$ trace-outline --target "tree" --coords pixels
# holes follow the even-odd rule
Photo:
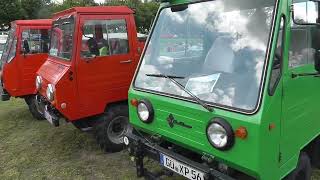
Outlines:
[[[96,6],[99,4],[96,4],[94,0],[64,0],[62,4],[58,4],[52,3],[51,12],[55,13],[56,12],[62,11],[73,7],[77,7],[90,6]]]
[[[105,5],[112,6],[123,5],[127,6],[135,11],[135,19],[137,28],[139,32],[144,33],[148,33],[148,30],[150,27],[154,18],[159,7],[159,3],[155,2],[149,2],[143,3],[139,0],[121,0],[123,1],[115,0],[108,0]]]
[[[155,2],[149,2],[147,3],[142,3],[136,10],[135,18],[136,22],[139,32],[146,33],[148,33],[149,29],[150,28],[152,24],[156,14],[159,7],[159,4]]]
[[[21,9],[23,13],[23,19],[33,19],[46,18],[50,17],[51,12],[48,10],[47,6],[46,1],[42,0],[21,0]]]
[[[0,7],[0,29],[1,31],[6,30],[9,28],[10,28],[10,22],[22,18],[21,4],[20,4],[19,0],[1,0]]]

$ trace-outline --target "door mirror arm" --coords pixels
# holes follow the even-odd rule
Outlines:
[[[295,74],[297,73],[292,73],[291,76],[292,78],[303,77],[309,76],[320,77],[320,72],[316,72],[314,73],[299,73]]]

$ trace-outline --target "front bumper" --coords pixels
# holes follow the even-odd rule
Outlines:
[[[51,103],[46,100],[46,98],[40,95],[37,95],[36,97],[40,107],[44,107],[43,110],[44,115],[45,119],[47,119],[48,122],[56,127],[58,127],[60,123],[59,122],[59,121],[61,117],[60,113],[55,109]]]
[[[235,179],[219,171],[194,161],[172,151],[162,147],[149,141],[142,137],[132,133],[127,133],[125,137],[125,142],[129,147],[129,151],[130,155],[134,157],[136,165],[137,177],[145,177],[149,179],[156,179],[160,176],[166,173],[155,174],[147,170],[144,166],[143,162],[144,157],[148,157],[160,163],[160,153],[170,157],[174,157],[174,159],[195,169],[205,173],[204,180],[233,180]],[[127,139],[127,144],[126,142]]]

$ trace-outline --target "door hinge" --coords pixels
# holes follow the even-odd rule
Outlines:
[[[72,81],[73,79],[73,72],[71,70],[69,73],[69,80]]]
[[[278,161],[280,163],[282,159],[282,154],[283,153],[279,152]]]

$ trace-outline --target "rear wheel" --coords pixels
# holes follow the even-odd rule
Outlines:
[[[126,105],[115,105],[117,106],[110,107],[95,123],[93,128],[95,137],[96,137],[97,142],[104,151],[109,152],[117,152],[123,150],[124,146],[123,141],[123,137],[125,133],[132,130],[131,126],[129,125],[128,114],[128,106]]]
[[[311,162],[312,166],[316,168],[320,168],[320,137],[317,137],[312,143],[310,147],[309,147],[307,152],[308,152]]]
[[[311,178],[311,170],[312,172],[311,164],[309,156],[305,152],[301,152],[299,159],[298,165],[297,165],[296,169],[291,172],[284,180],[310,180]]]
[[[25,98],[26,103],[28,104],[29,110],[34,118],[38,120],[43,120],[45,119],[44,114],[44,106],[39,102],[38,101],[35,95],[34,96],[30,96]]]

